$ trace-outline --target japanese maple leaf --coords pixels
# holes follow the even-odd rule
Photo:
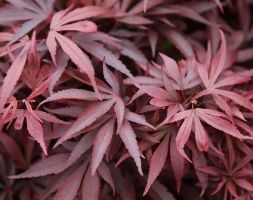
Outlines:
[[[189,58],[186,60],[180,60],[178,64],[171,58],[165,55],[161,54],[159,55],[163,58],[164,66],[164,72],[168,78],[169,79],[168,81],[172,86],[175,90],[184,90],[189,89],[194,87],[200,83],[200,79],[198,77],[196,67],[195,69],[196,62],[195,58]]]
[[[140,90],[138,95],[145,93],[152,97],[150,104],[160,108],[167,108],[167,118],[159,125],[163,125],[168,119],[181,110],[185,110],[183,108],[188,101],[185,97],[185,90],[193,88],[198,85],[201,81],[198,76],[197,71],[195,67],[196,62],[194,58],[189,58],[186,60],[181,60],[178,65],[173,59],[166,56],[162,54],[160,54],[164,62],[164,68],[155,64],[156,68],[151,68],[150,73],[156,78],[142,77],[137,77],[136,80],[140,85]]]
[[[22,103],[25,105],[26,109],[17,109],[17,102],[14,98],[10,103],[9,106],[6,108],[4,113],[0,121],[1,127],[6,123],[10,123],[14,120],[16,119],[14,126],[16,129],[20,129],[23,127],[23,123],[26,118],[26,120],[27,128],[28,132],[40,145],[43,150],[43,151],[47,156],[47,151],[44,139],[43,127],[42,124],[43,120],[54,123],[65,124],[67,123],[59,119],[52,115],[42,111],[37,110],[33,110],[31,105],[34,101],[34,98],[38,96],[44,92],[47,89],[50,79],[48,79],[45,81],[37,88],[25,99],[22,100]]]
[[[37,0],[33,1],[29,0],[7,0],[8,2],[12,4],[13,5],[8,5],[4,7],[0,8],[0,24],[6,24],[19,21],[26,21],[17,30],[10,40],[10,44],[16,42],[17,40],[25,35],[33,29],[42,22],[47,19],[53,10],[54,0]]]
[[[217,158],[210,159],[213,165],[209,166],[203,167],[196,169],[211,176],[210,179],[216,182],[218,181],[216,189],[212,193],[212,195],[216,194],[223,189],[224,195],[224,200],[228,199],[228,195],[229,195],[235,198],[239,196],[238,192],[240,187],[240,193],[242,189],[243,190],[253,192],[253,185],[252,181],[248,178],[251,177],[253,173],[252,169],[248,165],[253,158],[251,151],[250,149],[247,154],[241,158],[235,154],[239,153],[235,151],[231,138],[227,137],[227,144],[226,142],[227,147],[228,155],[224,157],[217,155],[220,162],[218,162]]]
[[[157,181],[156,179],[162,170],[162,169],[166,167],[165,165],[167,160],[168,155],[170,155],[170,158],[173,171],[174,171],[177,184],[177,188],[179,192],[179,190],[181,185],[181,180],[183,176],[184,172],[184,168],[185,160],[179,153],[176,147],[175,139],[175,135],[174,130],[173,132],[171,128],[162,128],[162,129],[155,132],[151,135],[150,134],[146,137],[138,143],[139,148],[142,153],[147,151],[158,143],[159,139],[161,142],[157,147],[155,151],[154,151],[150,160],[150,165],[147,182],[143,195],[146,195],[148,191],[152,188]],[[120,165],[123,161],[129,157],[130,157],[129,153],[124,153],[118,161],[116,165],[116,167]],[[138,135],[140,134],[139,132]]]
[[[147,34],[148,39],[150,43],[152,54],[154,56],[159,37],[160,34],[170,41],[185,57],[190,57],[194,55],[192,44],[187,40],[186,35],[182,35],[178,30],[174,29],[176,26],[176,24],[168,18],[168,15],[172,15],[172,17],[184,17],[209,26],[218,26],[201,16],[197,6],[194,4],[172,4],[168,3],[166,7],[164,7],[164,0],[158,0],[156,1],[150,1],[147,5],[147,1],[139,1],[136,5],[132,6],[130,3],[131,7],[130,11],[124,11],[128,14],[125,16],[121,10],[115,13],[119,15],[118,17],[120,22],[129,24],[134,25],[144,25],[149,26]],[[144,7],[145,11],[145,17],[140,15],[143,14],[143,5]],[[152,20],[154,16],[157,17],[155,21]],[[128,4],[124,4],[125,9],[126,9],[125,5]]]
[[[223,32],[220,30],[221,40],[221,46],[210,64],[210,45],[208,53],[209,56],[205,64],[198,64],[197,67],[198,73],[206,89],[198,93],[194,98],[198,98],[202,96],[211,94],[218,107],[225,111],[229,116],[233,116],[229,105],[224,98],[224,97],[243,107],[253,111],[253,104],[248,100],[244,97],[240,95],[235,92],[222,89],[222,88],[227,86],[231,86],[249,81],[250,79],[249,77],[245,76],[235,73],[231,75],[223,76],[222,77],[222,73],[225,69],[225,65],[227,50],[225,37]]]
[[[102,179],[104,181],[112,187],[113,192],[115,192],[115,188],[114,181],[111,174],[110,170],[106,163],[103,162],[96,173],[92,177],[89,161],[86,157],[79,157],[90,148],[93,134],[86,134],[80,141],[76,143],[74,147],[70,153],[61,153],[53,155],[43,158],[36,163],[30,166],[30,168],[24,172],[20,174],[9,177],[15,179],[27,178],[44,176],[51,175],[49,180],[45,186],[43,191],[39,191],[36,198],[43,199],[51,198],[52,194],[55,199],[66,199],[70,200],[75,199],[79,197],[79,190],[83,199],[98,199]]]
[[[148,81],[148,77],[137,77],[137,81],[139,81],[145,85],[149,85],[149,82],[155,85],[164,87],[167,93],[167,96],[171,96],[170,99],[176,100],[177,102],[181,102],[184,98],[184,90],[190,89],[196,86],[200,83],[200,80],[196,72],[197,72],[195,66],[196,61],[193,57],[185,60],[181,60],[178,64],[171,58],[165,55],[160,54],[164,64],[161,66],[155,63],[153,68],[151,65],[148,73],[156,79],[149,79]],[[161,93],[161,96],[156,99],[154,95],[154,101],[161,99],[161,104],[161,105],[166,103],[162,100],[169,100],[169,98],[165,98],[165,92],[157,88],[157,94]],[[141,88],[145,91],[145,87]],[[153,94],[150,91],[149,95]]]
[[[102,32],[98,31],[96,32],[90,32],[82,33],[80,32],[73,35],[71,39],[74,42],[86,52],[88,52],[93,56],[99,60],[104,62],[128,77],[132,80],[132,84],[134,82],[134,78],[130,71],[129,71],[127,66],[119,59],[118,55],[116,55],[113,51],[109,50],[112,49],[115,51],[120,51],[122,47],[121,41],[118,39]],[[55,61],[57,62],[57,69],[55,72],[55,78],[51,81],[55,83],[57,79],[59,79],[61,75],[65,70],[66,64],[67,66],[67,61],[63,60],[68,60],[68,56],[66,54],[67,59],[63,59],[65,54],[58,51],[57,52],[56,58],[57,57],[59,61]]]
[[[0,111],[6,113],[6,111],[7,110],[3,111],[2,110],[9,97],[11,97],[13,91],[17,83],[21,78],[22,80],[22,72],[26,70],[24,70],[28,57],[31,57],[32,54],[36,54],[36,32],[33,32],[33,34],[31,40],[27,38],[22,39],[18,44],[22,45],[23,48],[21,50],[17,56],[16,56],[7,72],[2,85],[2,89],[0,93]],[[28,86],[32,86],[27,82],[25,81],[26,82]],[[19,48],[22,46],[17,46]],[[28,59],[29,62],[31,60],[29,59]],[[33,71],[35,67],[36,66],[34,66]],[[42,78],[45,79],[45,77]],[[35,88],[30,88],[33,89]]]
[[[180,91],[190,89],[198,85],[202,82],[201,81],[198,76],[196,66],[196,62],[197,62],[194,57],[188,58],[185,60],[180,60],[177,64],[175,60],[165,55],[160,53],[160,55],[163,61],[163,65],[158,65],[160,64],[153,63],[153,65],[149,64],[147,68],[144,68],[151,77],[143,76],[137,76],[135,77],[137,82],[142,85],[150,85],[163,86],[171,92],[172,92],[172,95],[175,95],[172,89],[178,91]],[[128,80],[124,81],[129,84]]]
[[[119,59],[117,55],[116,55],[111,51],[107,48],[104,46],[107,45],[112,48],[115,48],[115,49],[115,51],[120,51],[122,47],[121,48],[122,45],[120,43],[121,41],[107,34],[98,31],[94,33],[77,34],[73,36],[73,41],[75,41],[75,43],[79,44],[79,46],[87,52],[88,52],[101,61],[105,62],[106,64],[111,66],[115,69],[119,71],[123,74],[124,74],[131,79],[133,84],[134,79],[133,75],[131,73],[128,69],[126,65]],[[117,48],[114,46],[119,47]]]
[[[8,70],[3,82],[2,89],[0,95],[0,112],[2,112],[2,110],[9,97],[10,97],[12,92],[20,77],[26,62],[30,46],[31,42],[35,40],[35,33],[30,43],[26,43],[22,49],[16,57]]]
[[[50,80],[50,84],[54,81],[53,80],[54,77],[51,71],[52,64],[44,63],[43,62],[41,58],[40,52],[37,51],[37,47],[41,46],[34,41],[31,45],[29,51],[27,59],[26,65],[21,75],[20,80],[32,90],[33,90],[39,87],[45,80],[49,78]],[[48,86],[50,89],[50,85]],[[49,77],[50,75],[50,79]]]
[[[80,165],[73,171],[71,167],[68,171],[67,171],[59,178],[58,179],[53,186],[53,188],[48,187],[49,191],[45,190],[45,194],[52,193],[56,190],[55,198],[58,199],[73,199],[77,197],[78,195],[79,188],[81,188],[81,193],[82,199],[92,199],[96,200],[99,199],[99,191],[101,187],[101,184],[102,180],[112,187],[113,192],[115,192],[115,184],[110,171],[111,171],[107,165],[103,162],[96,173],[93,176],[91,173],[91,169],[90,165],[86,165],[89,163],[85,162],[84,163]]]
[[[48,49],[55,64],[56,64],[56,55],[57,45],[56,41],[58,42],[63,50],[78,67],[81,72],[85,72],[88,76],[96,93],[99,95],[95,80],[95,74],[94,69],[90,60],[88,56],[79,48],[77,44],[70,39],[59,32],[66,31],[92,32],[96,32],[97,28],[96,24],[90,21],[84,20],[84,19],[100,15],[106,11],[102,8],[93,6],[85,6],[87,7],[80,8],[70,11],[71,7],[61,11],[57,12],[53,17],[50,26],[50,30],[46,42]]]
[[[116,133],[118,133],[121,139],[125,145],[130,154],[134,159],[139,171],[142,175],[140,155],[139,149],[134,131],[130,124],[132,122],[140,124],[154,129],[154,127],[148,123],[146,121],[144,116],[134,113],[127,109],[126,109],[124,100],[121,98],[120,89],[120,85],[117,78],[107,67],[104,62],[103,71],[104,77],[110,87],[101,81],[97,81],[98,88],[103,101],[90,104],[84,110],[73,124],[66,132],[57,142],[55,146],[57,146],[63,142],[71,138],[76,136],[77,133],[91,125],[103,116],[108,115],[111,119],[117,118],[117,128]],[[104,154],[108,147],[111,142],[114,131],[114,120],[109,120],[98,132],[94,142],[94,148],[92,156],[92,174],[94,174],[102,159]],[[98,100],[94,92],[78,89],[67,89],[56,93],[47,98],[43,103],[63,99],[69,99],[92,100]],[[112,107],[115,110],[113,115],[110,111]]]
[[[190,136],[191,131],[193,130],[195,137],[196,143],[200,151],[207,151],[209,146],[210,141],[207,133],[204,127],[201,122],[202,121],[220,131],[222,131],[234,137],[241,139],[249,139],[250,137],[242,135],[236,127],[228,121],[226,116],[222,113],[215,110],[199,108],[193,108],[193,109],[180,112],[174,115],[170,120],[171,123],[177,121],[184,119],[184,120],[178,131],[176,138],[176,144],[177,148],[181,155],[189,161],[191,160],[187,156],[184,151],[184,147]]]
[[[147,182],[143,196],[144,195],[150,190],[148,189],[152,189],[153,184],[155,184],[155,180],[159,174],[163,169],[166,169],[167,157],[170,154],[170,158],[171,166],[173,170],[176,181],[176,183],[177,191],[180,192],[181,182],[182,184],[182,179],[185,173],[185,159],[181,156],[176,147],[175,136],[174,130],[172,131],[170,127],[166,132],[165,130],[165,136],[152,155],[151,159],[150,160],[150,164]],[[195,149],[193,145],[189,145],[192,151],[193,163],[195,168],[202,166],[206,166],[203,164],[206,164],[205,159],[203,154]],[[197,175],[199,179],[200,183],[203,188],[202,195],[205,190],[207,186],[207,178],[206,180],[207,175],[203,176],[202,172],[197,173]],[[161,132],[161,129],[160,131],[157,132]]]
[[[167,158],[168,152],[169,138],[169,134],[167,134],[161,143],[153,154],[150,162],[150,166],[148,178],[146,187],[144,192],[144,196],[146,194],[160,172],[164,166]]]
[[[10,178],[15,179],[44,176],[52,174],[56,174],[55,181],[49,183],[44,191],[41,192],[39,196],[44,200],[47,196],[56,191],[55,198],[60,199],[64,198],[73,199],[77,196],[80,186],[82,186],[82,194],[83,198],[93,199],[97,199],[101,180],[103,180],[111,186],[114,193],[115,191],[115,185],[109,168],[105,162],[101,162],[98,168],[97,172],[92,175],[91,170],[91,165],[89,159],[84,159],[87,157],[82,155],[89,150],[92,145],[94,138],[94,132],[90,132],[82,137],[80,141],[76,142],[75,146],[70,153],[63,153],[52,155],[40,160],[35,164],[30,166],[30,168],[24,172],[18,175],[10,176]]]
[[[99,194],[100,182],[100,177],[97,173],[92,176],[91,173],[90,167],[87,167],[87,162],[85,162],[81,165],[77,167],[79,168],[73,168],[75,169],[71,174],[70,172],[66,174],[66,173],[61,176],[60,180],[56,182],[56,184],[53,189],[57,191],[55,195],[55,199],[75,199],[79,190],[80,185],[81,187],[82,195],[82,199],[98,199]],[[51,191],[49,192],[53,192],[55,191]]]

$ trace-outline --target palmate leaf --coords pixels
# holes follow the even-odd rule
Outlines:
[[[126,112],[123,123],[122,124],[119,131],[119,135],[121,139],[129,153],[130,154],[127,153],[124,158],[127,158],[129,154],[134,160],[136,164],[138,169],[140,165],[139,161],[140,154],[138,150],[139,149],[139,145],[137,144],[136,135],[134,131],[130,122],[132,122],[148,127],[152,129],[156,129],[146,121],[144,116],[135,113],[129,112],[131,111],[126,110]],[[99,165],[99,164],[103,157],[108,147],[113,141],[114,140],[113,135],[115,124],[115,120],[110,120],[99,130],[94,141],[94,143],[92,155],[92,163],[91,167],[92,169],[92,173],[94,173]],[[115,117],[117,117],[116,115],[115,113]],[[141,171],[139,171],[140,173],[141,175]]]
[[[242,135],[236,127],[232,123],[222,118],[228,118],[224,114],[215,110],[208,109],[196,108],[197,109],[188,110],[180,112],[174,115],[169,121],[170,123],[184,119],[184,120],[178,131],[176,138],[176,145],[178,150],[182,156],[190,162],[192,162],[184,152],[184,147],[190,136],[192,129],[194,123],[194,129],[196,141],[198,147],[200,151],[207,151],[209,146],[209,139],[206,131],[200,121],[203,121],[216,129],[224,132],[234,137],[241,139],[251,139],[251,137]]]
[[[245,98],[242,96],[234,92],[222,90],[217,89],[213,89],[212,91],[211,89],[211,93],[217,94],[225,97],[232,100],[233,101],[241,106],[246,108],[250,110],[251,111],[253,111],[253,104]]]
[[[221,118],[214,115],[212,115],[212,110],[204,109],[199,109],[201,108],[197,109],[196,108],[197,115],[204,121],[208,124],[219,130],[223,131],[224,132],[240,139],[249,139],[250,137],[245,136],[241,134],[237,128],[229,122]]]
[[[168,92],[169,93],[176,99],[179,99],[175,97],[179,96],[175,93],[175,90],[180,90],[184,89],[184,90],[192,88],[199,84],[201,82],[196,72],[196,67],[195,69],[196,62],[195,58],[192,57],[185,60],[181,60],[178,64],[171,58],[164,55],[160,53],[160,55],[163,60],[164,65],[163,66],[160,71],[162,78],[163,78],[164,86]]]
[[[224,199],[251,199],[253,194],[252,179],[252,141],[253,133],[252,124],[253,114],[252,69],[247,69],[252,57],[251,8],[253,4],[252,0],[233,1],[229,0],[194,1],[138,0],[70,0],[0,0],[0,130],[4,131],[0,136],[0,200],[18,199],[22,200],[39,199],[73,200],[78,199],[96,200],[103,199],[116,199],[131,200],[135,199],[174,200],[171,189],[178,199],[201,199],[210,195],[208,191],[215,193],[214,199],[220,199],[224,193]],[[231,13],[235,20],[230,24]],[[206,52],[204,43],[208,43]],[[226,12],[219,12],[223,7]],[[224,32],[218,31],[221,26]]]
[[[150,104],[161,108],[168,107],[167,118],[171,115],[171,110],[174,110],[174,112],[178,112],[179,109],[182,104],[182,97],[179,91],[190,89],[195,87],[201,83],[201,81],[198,76],[195,66],[196,61],[195,58],[189,58],[186,60],[181,60],[177,65],[176,61],[169,57],[160,53],[162,59],[164,64],[162,65],[154,64],[154,68],[148,69],[148,71],[153,78],[146,77],[140,76],[136,78],[138,83],[142,85],[138,88],[143,92],[154,98],[150,99]],[[155,73],[155,70],[151,73],[151,69],[158,69]],[[142,95],[141,93],[138,95]]]
[[[133,122],[150,128],[155,130],[155,128],[147,122],[144,116],[134,113],[130,111],[125,108],[125,103],[119,95],[119,84],[118,80],[114,74],[108,69],[104,62],[104,74],[106,81],[113,87],[109,90],[104,92],[108,93],[108,100],[88,105],[73,124],[67,131],[58,141],[55,146],[57,146],[63,142],[75,136],[76,133],[89,126],[98,120],[102,116],[106,114],[114,105],[114,111],[118,126],[117,127],[117,132],[125,145],[130,154],[134,159],[139,170],[140,174],[142,173],[140,159],[140,155],[135,134],[129,122]],[[115,124],[114,118],[109,121],[99,129],[94,140],[94,144],[92,154],[91,171],[93,175],[95,173],[108,147],[111,143],[113,135]],[[66,89],[68,90],[63,90],[56,93],[47,98],[43,103],[47,102],[54,101],[62,100],[66,98],[82,100],[95,100],[95,93],[83,90],[75,89]],[[102,82],[98,82],[99,89],[101,89]],[[107,95],[101,92],[102,97]],[[130,134],[128,133],[130,130]],[[81,155],[77,153],[79,156]]]
[[[15,33],[10,41],[10,44],[15,42],[33,29],[39,24],[45,20],[46,20],[48,16],[49,16],[53,9],[54,0],[50,1],[45,0],[37,1],[34,2],[30,0],[9,0],[7,1],[13,5],[0,8],[0,24],[12,23],[18,21],[25,21],[21,26]]]
[[[66,37],[54,31],[53,32],[54,36],[57,40],[61,46],[63,50],[70,58],[79,68],[81,72],[85,72],[89,77],[95,91],[98,95],[99,97],[99,93],[96,85],[95,78],[95,73],[93,67],[89,58],[88,57],[76,44]]]
[[[26,108],[27,109],[21,109],[13,108],[13,110],[11,114],[11,120],[15,119],[16,117],[15,128],[20,130],[23,126],[24,121],[26,118],[27,129],[28,133],[39,143],[46,156],[47,154],[47,149],[45,144],[43,126],[42,122],[44,120],[48,122],[59,124],[67,124],[69,123],[63,121],[52,115],[43,111],[35,110],[33,110],[31,105],[30,105],[29,101],[31,101],[36,97],[42,94],[47,88],[48,84],[48,80],[47,80],[43,83],[30,94],[23,102]],[[13,103],[9,104],[12,106]]]
[[[206,95],[212,95],[218,106],[223,110],[230,116],[232,115],[228,108],[229,106],[224,99],[224,97],[229,99],[241,106],[253,111],[253,104],[248,100],[244,97],[232,91],[227,91],[222,88],[226,86],[231,86],[250,81],[250,78],[236,73],[228,76],[222,76],[222,73],[225,69],[225,62],[227,58],[227,46],[225,37],[223,32],[220,30],[221,41],[221,45],[219,50],[216,54],[211,63],[206,62],[206,65],[197,64],[197,70],[200,77],[206,88],[198,93],[194,98],[199,98]],[[210,52],[207,53],[210,54]]]
[[[253,157],[249,149],[245,151],[246,155],[243,157],[237,157],[238,153],[235,149],[233,145],[233,141],[230,137],[226,137],[226,144],[227,150],[224,150],[224,157],[220,157],[221,161],[218,165],[216,162],[217,160],[212,158],[210,159],[211,163],[206,162],[199,166],[198,170],[206,175],[215,177],[216,181],[216,187],[212,194],[216,194],[220,191],[224,192],[224,200],[228,194],[231,196],[236,197],[240,194],[239,190],[245,190],[251,193],[252,189],[252,182],[250,178],[252,171],[249,167]],[[227,179],[226,174],[230,173],[231,171],[231,175],[229,179]]]
[[[46,156],[47,154],[47,149],[45,144],[43,126],[43,120],[49,122],[59,124],[68,124],[68,123],[64,121],[59,119],[53,115],[50,114],[46,112],[37,110],[33,110],[31,105],[29,101],[33,101],[35,97],[36,97],[42,94],[47,88],[49,81],[47,80],[44,82],[37,88],[32,92],[30,94],[27,98],[22,100],[22,102],[25,106],[26,109],[17,109],[17,100],[13,98],[12,102],[10,104],[5,110],[9,112],[10,116],[9,117],[11,121],[15,119],[16,117],[16,121],[14,125],[15,129],[20,130],[23,126],[24,120],[26,119],[27,130],[29,134],[33,137],[33,139],[39,143]],[[7,118],[3,114],[2,120],[3,124],[8,122]],[[12,110],[9,109],[9,107],[12,107]]]
[[[102,8],[91,6],[86,7],[77,9],[70,11],[71,7],[59,12],[54,15],[51,22],[50,29],[46,43],[52,58],[56,65],[56,52],[57,46],[56,39],[63,50],[70,58],[79,68],[81,72],[85,72],[88,76],[96,93],[100,97],[96,84],[95,79],[95,74],[94,69],[88,56],[70,39],[63,35],[58,33],[57,31],[70,31],[91,32],[95,32],[97,29],[96,25],[90,21],[80,21],[85,19],[89,17],[92,17],[100,15],[106,11]],[[78,21],[80,22],[74,22]]]

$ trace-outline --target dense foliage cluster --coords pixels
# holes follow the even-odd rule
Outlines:
[[[169,200],[179,199],[228,200],[253,200],[253,45],[252,0],[137,0],[0,0],[0,162],[0,200],[111,200],[115,199],[130,200],[136,199]]]

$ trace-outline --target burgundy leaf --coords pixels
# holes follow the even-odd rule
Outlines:
[[[58,140],[55,146],[57,146],[66,140],[72,137],[73,137],[74,134],[90,125],[97,120],[97,118],[101,117],[102,116],[111,108],[114,103],[114,101],[112,100],[108,100],[108,101],[96,103],[90,105],[82,112],[78,118],[73,124],[70,128],[64,135],[61,139]]]
[[[130,124],[127,120],[124,120],[120,130],[119,133],[120,137],[125,145],[130,155],[133,157],[137,167],[140,174],[143,175],[142,169],[141,166],[141,162],[139,148],[137,143],[136,136],[133,129],[132,128]]]
[[[20,77],[26,62],[28,51],[29,46],[27,44],[22,50],[18,56],[16,58],[8,70],[3,83],[0,96],[1,97],[0,102],[0,111],[3,109],[4,105],[11,94],[14,88]]]
[[[125,114],[125,119],[129,120],[128,121],[143,125],[144,126],[151,128],[151,129],[156,130],[156,128],[147,122],[144,116],[142,115],[140,115],[136,113],[130,112],[132,111],[127,110]]]
[[[165,164],[168,152],[169,135],[167,134],[161,143],[157,148],[153,154],[150,162],[150,166],[148,178],[146,187],[144,192],[144,196],[147,193],[150,187],[157,177],[161,171]]]
[[[93,132],[92,132],[84,135],[80,140],[74,147],[67,160],[68,165],[70,165],[72,164],[83,154],[92,146],[93,142],[95,136]]]
[[[114,182],[112,178],[112,176],[110,172],[110,170],[107,165],[103,162],[101,162],[98,168],[98,173],[101,177],[102,178],[110,185],[113,191],[114,194],[115,192],[115,187]]]
[[[92,65],[90,60],[86,54],[72,41],[66,37],[54,31],[53,33],[55,37],[59,43],[63,50],[70,58],[79,68],[81,72],[85,72],[88,76],[96,93],[99,95],[95,79],[95,73]]]
[[[248,181],[245,179],[236,179],[235,183],[242,188],[249,191],[253,191],[253,184]]]
[[[17,179],[23,178],[36,177],[48,175],[53,174],[57,174],[63,171],[66,167],[65,163],[68,157],[68,154],[57,154],[45,158],[41,160],[33,165],[26,171],[20,174],[12,176],[10,176],[10,178]]]
[[[114,107],[115,115],[116,113],[117,123],[117,133],[118,133],[122,125],[124,119],[125,113],[125,104],[123,100],[119,97],[117,97],[116,100]]]
[[[247,137],[245,136],[243,136],[235,126],[227,121],[224,120],[219,117],[214,116],[207,113],[204,110],[196,109],[196,112],[199,117],[208,124],[212,126],[217,129],[222,131],[233,136],[242,139]]]
[[[181,126],[179,130],[175,140],[176,140],[176,146],[180,154],[186,159],[190,162],[192,162],[191,161],[185,153],[184,151],[184,147],[189,138],[191,132],[192,124],[194,117],[194,113],[193,110],[185,120]]]
[[[100,181],[97,173],[95,173],[92,177],[91,173],[91,171],[90,167],[87,171],[83,181],[82,190],[82,199],[85,200],[98,200],[99,198]]]
[[[171,138],[170,145],[170,156],[172,168],[175,175],[176,181],[177,190],[179,193],[181,186],[182,180],[184,173],[185,165],[185,161],[181,154],[178,151],[176,147],[175,138],[174,133]]]
[[[14,139],[13,139],[5,133],[1,133],[0,136],[0,142],[6,150],[9,155],[19,164],[21,165],[25,165],[25,160],[20,148],[19,147],[17,143],[16,143]]]
[[[93,152],[92,153],[92,158],[91,163],[92,161],[91,167],[91,171],[92,175],[94,175],[107,149],[111,141],[113,135],[114,129],[114,120],[110,120],[107,124],[102,127],[97,134],[94,140]]]
[[[72,175],[65,180],[64,181],[60,187],[55,195],[54,199],[57,200],[62,200],[60,199],[69,200],[74,200],[80,186],[83,176],[85,169],[84,165],[82,165],[77,169],[76,169]]]
[[[197,145],[199,150],[202,151],[207,151],[209,147],[209,139],[208,135],[200,121],[198,117],[196,116],[194,116],[194,122],[195,136]]]
[[[25,114],[27,125],[27,129],[29,133],[40,145],[45,154],[47,155],[47,149],[45,144],[44,137],[43,128],[39,121],[35,118],[34,117],[30,112],[26,112]]]
[[[226,59],[227,49],[226,44],[226,40],[223,32],[221,31],[220,30],[221,41],[221,45],[219,50],[215,56],[211,64],[210,80],[210,84],[213,85],[222,71],[223,71]]]

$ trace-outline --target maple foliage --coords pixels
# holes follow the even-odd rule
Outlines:
[[[231,1],[209,0],[204,1],[126,0],[71,0],[67,1],[41,0],[0,0],[0,196],[0,200],[18,199],[23,200],[54,200],[145,199],[164,200],[187,199],[200,199],[249,200],[253,198],[253,123],[252,16],[252,0]]]

